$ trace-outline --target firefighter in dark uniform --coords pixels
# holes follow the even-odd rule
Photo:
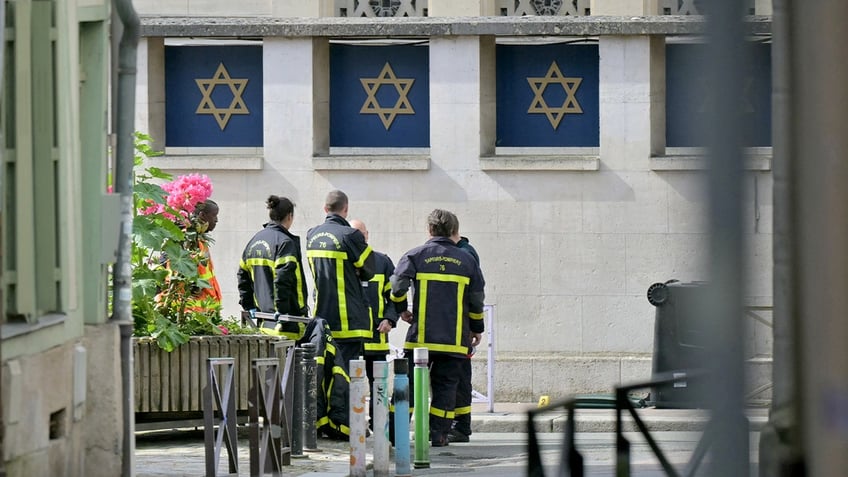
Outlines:
[[[289,231],[294,219],[294,203],[288,198],[271,195],[266,202],[270,220],[248,243],[244,249],[237,275],[240,301],[242,309],[299,316],[308,316],[306,279],[302,264],[300,238]],[[305,324],[284,323],[272,324],[273,330],[262,329],[265,333],[281,335],[293,340],[299,340],[305,329]]]
[[[363,344],[372,338],[372,325],[368,306],[360,282],[371,280],[374,274],[374,256],[362,233],[350,226],[346,219],[348,212],[348,198],[342,191],[334,190],[327,195],[324,208],[327,215],[324,223],[309,230],[307,234],[306,252],[315,287],[315,316],[323,318],[329,323],[333,341],[338,354],[343,358],[345,372],[349,371],[349,361],[363,355],[364,351]]]
[[[372,251],[375,260],[375,275],[368,281],[363,283],[363,288],[370,308],[372,320],[374,326],[372,339],[364,344],[365,352],[366,370],[369,381],[369,389],[373,389],[374,376],[373,371],[373,362],[378,361],[386,361],[386,357],[390,350],[388,339],[388,334],[396,325],[398,317],[395,307],[390,300],[391,287],[389,281],[394,271],[394,265],[391,259],[386,255],[376,251]],[[364,222],[355,219],[350,221],[351,226],[359,230],[368,242],[369,234]],[[372,418],[374,399],[371,399],[369,408]]]
[[[402,318],[410,324],[404,346],[405,353],[413,370],[413,349],[420,347],[428,348],[432,394],[429,416],[431,446],[440,447],[448,444],[448,437],[455,414],[456,395],[463,365],[470,349],[479,343],[484,329],[483,313],[484,295],[484,280],[479,266],[469,253],[459,248],[451,238],[458,230],[459,224],[455,214],[437,208],[428,217],[429,240],[424,244],[409,251],[400,260],[391,279],[391,298]],[[413,311],[407,311],[406,295],[411,286],[413,293]],[[408,394],[414,396],[413,383]]]
[[[455,411],[455,415],[449,437],[450,442],[469,442],[472,433],[471,426],[472,382],[472,373],[471,358],[475,352],[475,348],[470,348],[468,355],[468,359],[463,362],[462,367],[462,374],[457,389],[457,393]],[[451,237],[459,248],[469,253],[479,265],[480,263],[479,256],[474,248],[466,237],[460,236],[458,231]]]

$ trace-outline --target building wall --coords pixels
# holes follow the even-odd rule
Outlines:
[[[3,73],[2,118],[3,188],[16,194],[4,194],[0,224],[0,247],[3,256],[0,325],[2,329],[2,467],[9,476],[112,476],[120,474],[123,428],[117,327],[107,322],[107,264],[114,260],[118,227],[106,192],[107,144],[108,35],[111,2],[103,0],[5,2],[7,54]]]
[[[496,398],[500,400],[533,400],[539,395],[607,391],[617,382],[649,378],[654,326],[654,308],[645,299],[649,285],[674,278],[683,281],[707,280],[706,189],[702,158],[665,148],[665,43],[659,36],[600,36],[600,148],[583,151],[556,151],[553,158],[529,151],[499,151],[494,144],[494,38],[471,36],[429,37],[430,143],[429,156],[353,157],[327,150],[328,101],[327,39],[264,37],[264,148],[255,155],[207,151],[201,156],[170,151],[153,163],[179,173],[204,171],[212,178],[221,212],[212,253],[224,295],[224,315],[239,314],[235,274],[243,246],[267,218],[264,201],[270,193],[287,195],[297,203],[292,231],[303,238],[307,229],[323,221],[322,202],[329,189],[343,189],[351,199],[350,216],[367,222],[372,246],[397,260],[404,251],[426,240],[425,217],[436,206],[457,212],[462,231],[479,251],[486,280],[487,303],[495,306]],[[750,241],[749,301],[768,310],[771,302],[771,177],[767,158],[743,171],[750,186],[744,202],[746,237]],[[163,130],[153,106],[160,100],[162,39],[149,37],[140,68],[149,74],[139,93],[140,103],[149,102],[148,114],[140,107],[137,124],[140,130]],[[752,319],[750,357],[770,355],[770,329]],[[769,360],[752,361],[752,388],[769,380]],[[634,15],[646,12],[643,2],[618,2],[610,13]],[[485,350],[475,358],[475,388],[485,389]],[[430,11],[448,16],[454,14],[449,2],[431,2]],[[403,341],[402,325],[390,337],[396,345]]]

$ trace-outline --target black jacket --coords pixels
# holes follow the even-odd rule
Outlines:
[[[372,336],[372,326],[368,306],[360,282],[370,280],[374,274],[374,260],[371,249],[366,242],[362,233],[351,227],[345,219],[336,214],[329,214],[324,223],[309,230],[307,234],[306,254],[315,284],[315,316],[327,319],[334,338],[339,340],[352,339],[370,340]]]
[[[398,319],[398,315],[394,305],[390,301],[391,286],[389,280],[394,272],[394,265],[391,259],[386,255],[377,251],[373,251],[376,272],[369,282],[363,282],[364,291],[370,307],[373,326],[373,338],[365,344],[365,354],[373,354],[386,355],[390,349],[386,334],[378,332],[377,327],[383,319],[389,320],[394,328]]]
[[[238,285],[241,307],[246,310],[255,309],[263,312],[287,314],[301,316],[308,316],[306,275],[301,264],[302,258],[299,237],[292,234],[279,224],[271,222],[264,225],[263,229],[256,233],[244,249],[238,272]],[[282,330],[293,332],[297,329],[302,332],[296,324],[286,323],[284,327],[293,328]]]
[[[411,284],[414,292],[413,303],[413,320],[408,330],[404,349],[427,347],[431,353],[444,354],[466,357],[470,347],[470,332],[480,333],[484,331],[483,311],[484,301],[484,279],[478,264],[469,253],[461,249],[448,237],[433,237],[424,244],[409,251],[400,259],[391,280],[392,292],[391,298],[399,312],[406,308],[406,294]]]

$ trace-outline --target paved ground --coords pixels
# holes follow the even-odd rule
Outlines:
[[[498,404],[492,414],[475,405],[475,432],[470,443],[430,449],[430,469],[414,469],[413,475],[435,476],[461,474],[497,477],[526,475],[527,458],[526,437],[526,411],[530,405]],[[202,432],[197,430],[138,433],[136,445],[136,476],[141,477],[192,477],[206,475]],[[680,470],[688,460],[700,437],[699,430],[708,416],[701,411],[643,409],[640,413],[669,459]],[[614,412],[606,410],[580,410],[577,416],[578,428],[577,445],[585,460],[587,476],[614,476]],[[340,477],[349,475],[349,447],[347,443],[321,439],[319,445],[323,451],[293,461],[293,465],[285,469],[284,475]],[[546,468],[546,475],[554,475],[560,461],[564,420],[562,414],[553,413],[538,417],[536,423],[540,443],[542,460]],[[631,468],[634,475],[650,477],[664,475],[644,440],[637,433],[626,434],[632,443]],[[751,462],[756,466],[759,435],[757,431],[765,420],[765,410],[752,410],[749,414],[752,424],[751,445]],[[246,439],[239,439],[239,476],[249,476],[248,444]],[[218,475],[227,475],[227,460],[222,456]],[[390,475],[395,476],[393,464]]]

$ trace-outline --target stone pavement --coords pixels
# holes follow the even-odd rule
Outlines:
[[[190,430],[141,432],[136,434],[136,476],[141,477],[199,477],[205,475],[205,459],[202,430]],[[525,403],[495,403],[493,413],[488,413],[486,404],[474,403],[473,408],[473,426],[475,434],[471,444],[455,444],[443,449],[431,449],[431,456],[462,458],[460,449],[468,450],[498,439],[498,435],[523,441],[527,426],[527,410],[536,405]],[[284,475],[315,477],[348,476],[349,464],[349,447],[347,443],[320,439],[321,452],[307,454],[307,458],[293,459],[293,465],[285,468]],[[652,432],[681,433],[693,433],[702,429],[708,418],[706,411],[644,408],[636,411]],[[608,434],[615,431],[615,410],[595,409],[581,409],[576,411],[577,431],[587,436]],[[565,411],[556,411],[536,416],[536,430],[554,439],[565,430]],[[239,439],[239,476],[249,476],[249,456],[247,438]],[[767,420],[767,408],[754,408],[748,410],[752,433],[760,430]],[[448,475],[434,469],[429,471],[415,471],[414,475]],[[226,457],[222,456],[219,471],[222,476],[227,474]],[[635,430],[632,420],[628,416],[625,420],[626,431]]]

